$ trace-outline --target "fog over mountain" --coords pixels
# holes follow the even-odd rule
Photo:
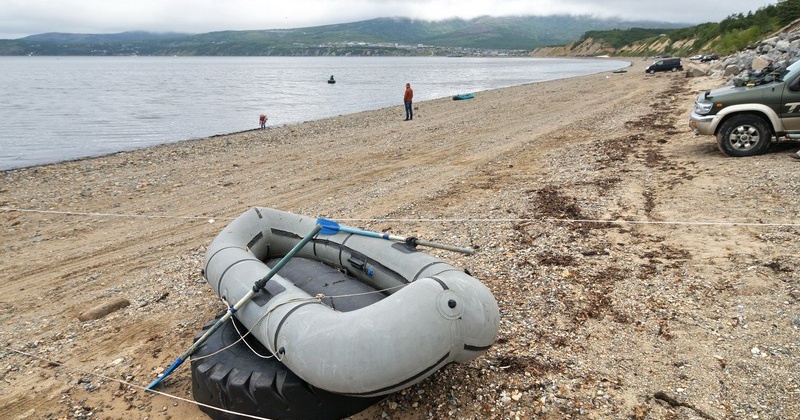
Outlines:
[[[442,20],[454,18],[471,19],[481,16],[503,17],[508,16],[544,16],[564,14],[631,20],[663,21],[677,23],[717,22],[732,14],[745,13],[776,2],[776,0],[716,0],[701,2],[682,0],[647,2],[639,0],[539,0],[535,1],[501,0],[489,2],[481,0],[341,0],[336,2],[321,0],[296,0],[284,2],[268,2],[261,0],[233,0],[222,2],[187,0],[139,0],[135,2],[116,2],[104,0],[61,0],[55,3],[50,0],[0,0],[0,39],[14,39],[45,32],[90,33],[115,33],[133,31],[197,33],[227,30],[254,30],[296,28],[362,21],[382,17],[402,17],[427,20]]]

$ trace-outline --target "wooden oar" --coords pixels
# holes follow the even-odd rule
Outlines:
[[[340,225],[336,222],[328,219],[318,218],[316,223],[322,226],[321,234],[330,235],[340,232],[344,232],[359,235],[402,242],[406,242],[414,246],[418,245],[442,249],[467,254],[471,254],[475,251],[470,248],[457,247],[423,240],[413,237],[404,237],[391,234],[374,232]]]
[[[205,333],[190,347],[182,354],[156,379],[147,386],[145,390],[151,390],[158,385],[170,374],[195,352],[206,340],[232,317],[234,313],[251,300],[254,295],[264,288],[267,282],[316,235],[324,228],[318,223],[311,232],[310,232],[287,253],[264,277],[255,282],[253,288],[232,307]]]

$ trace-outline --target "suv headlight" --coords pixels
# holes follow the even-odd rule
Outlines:
[[[713,106],[713,102],[700,101],[696,101],[695,104],[694,108],[694,112],[699,115],[704,115],[708,114],[711,110]]]

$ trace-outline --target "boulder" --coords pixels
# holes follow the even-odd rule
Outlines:
[[[789,41],[785,40],[781,40],[775,44],[775,49],[783,53],[787,53],[787,52],[791,51],[791,44]]]
[[[703,68],[695,66],[692,66],[687,69],[686,73],[686,77],[699,77],[706,76],[709,74],[707,68]]]
[[[772,60],[768,60],[760,56],[758,56],[753,58],[751,66],[752,70],[760,70],[770,64]]]
[[[730,65],[725,67],[723,75],[725,77],[733,76],[738,74],[741,72],[741,68],[737,65]]]

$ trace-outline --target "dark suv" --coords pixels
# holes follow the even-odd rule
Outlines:
[[[683,69],[683,67],[680,58],[670,57],[672,58],[663,58],[658,60],[654,62],[649,66],[645,70],[646,73],[652,74],[659,71],[670,71],[675,72]]]
[[[737,157],[757,155],[767,151],[773,139],[800,140],[800,60],[784,68],[760,71],[761,76],[736,83],[733,85],[700,93],[696,99],[694,109],[690,117],[690,126],[698,135],[716,135],[719,149],[727,155]]]

